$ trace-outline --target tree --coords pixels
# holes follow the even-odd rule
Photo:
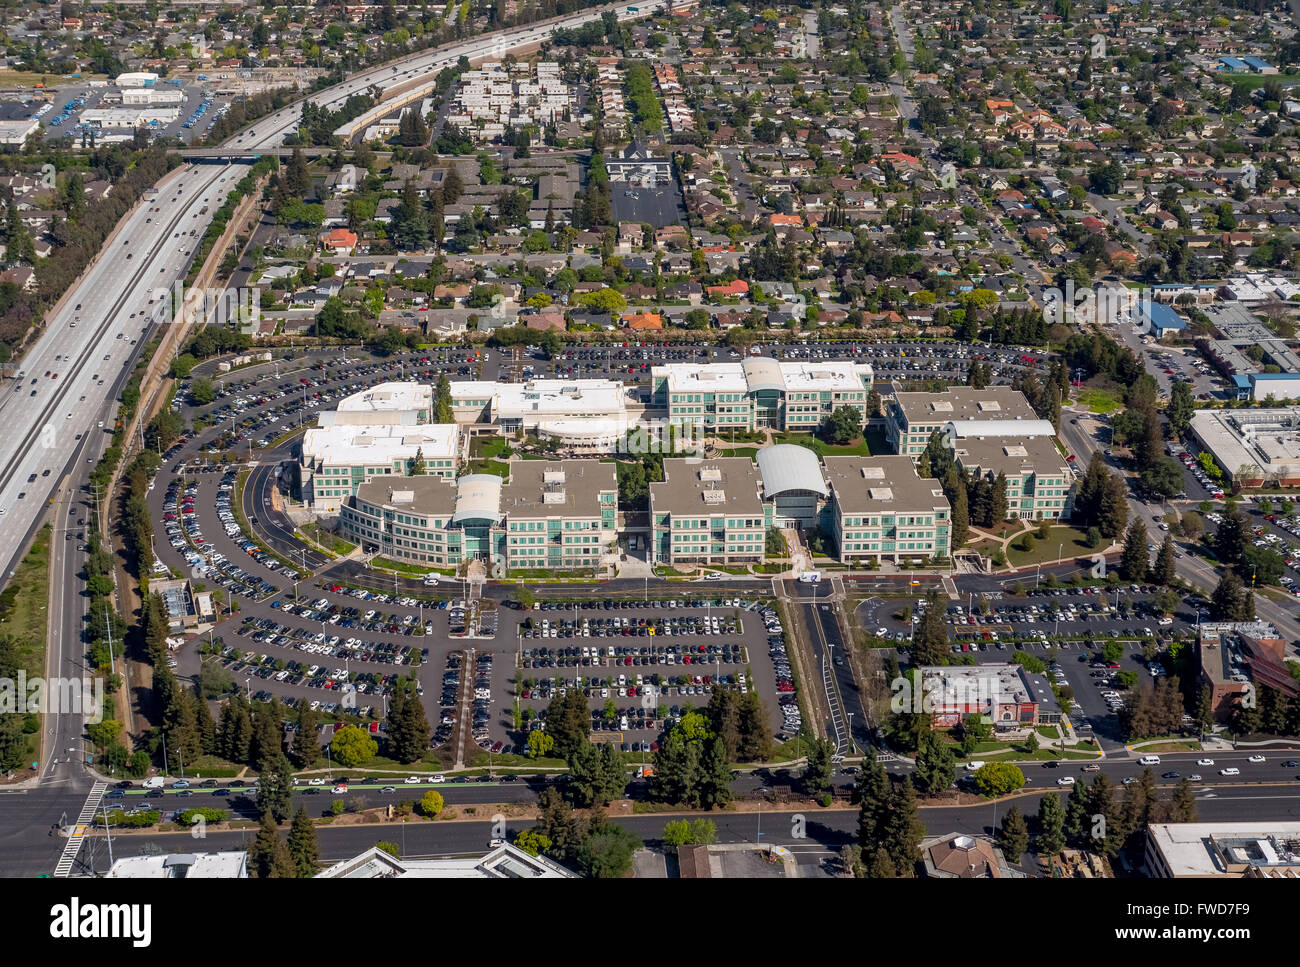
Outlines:
[[[430,731],[422,701],[411,689],[400,687],[395,690],[388,712],[388,752],[391,757],[404,764],[418,761],[429,748]]]
[[[1230,567],[1241,562],[1252,537],[1249,526],[1234,502],[1228,502],[1224,509],[1222,519],[1218,526],[1214,540],[1215,553],[1220,562]]]
[[[920,795],[935,796],[951,787],[956,777],[956,761],[951,746],[941,738],[937,732],[929,731],[922,736],[913,778]]]
[[[365,730],[353,725],[347,725],[336,731],[330,745],[332,759],[343,767],[354,767],[378,755],[378,744]]]
[[[540,833],[534,828],[530,828],[521,831],[516,837],[514,846],[535,857],[552,850],[552,842],[548,837]]]
[[[566,784],[566,792],[576,807],[587,807],[608,802],[623,795],[627,782],[627,773],[620,755],[611,743],[594,744],[584,739],[568,757],[569,774]]]
[[[1145,581],[1149,564],[1148,539],[1145,525],[1141,519],[1135,519],[1128,528],[1119,565],[1119,571],[1124,580],[1132,582]]]
[[[932,590],[927,593],[925,600],[926,606],[915,631],[912,643],[912,655],[914,663],[919,666],[940,665],[946,663],[948,654],[947,627],[945,620],[945,606],[938,591]]]
[[[631,867],[633,855],[642,845],[640,839],[623,827],[610,822],[602,816],[593,819],[588,834],[577,851],[577,867],[587,878],[620,878],[626,875]]]
[[[529,733],[527,744],[527,753],[529,757],[535,759],[548,756],[553,752],[555,744],[553,737],[541,729],[533,729]]]
[[[256,799],[259,812],[271,815],[277,823],[289,817],[292,803],[293,779],[292,767],[287,758],[282,752],[278,752],[265,761],[259,773],[259,782]]]
[[[1190,383],[1179,381],[1173,383],[1169,405],[1165,411],[1172,435],[1176,438],[1184,435],[1189,427],[1192,416],[1195,411],[1195,402]]]
[[[1247,593],[1241,580],[1234,571],[1226,570],[1211,595],[1210,608],[1213,619],[1217,621],[1241,621],[1250,619],[1241,616],[1247,613],[1246,603]],[[1250,609],[1253,611],[1253,602]]]
[[[998,846],[1002,851],[1008,863],[1017,864],[1028,847],[1029,835],[1027,821],[1014,804],[1007,812],[997,833],[996,840]]]
[[[318,871],[319,863],[319,850],[314,827],[305,808],[300,806],[294,817],[288,839],[288,848],[298,878],[307,878],[314,877]]]
[[[821,438],[832,445],[841,446],[849,444],[861,434],[862,426],[861,413],[856,407],[845,405],[837,408],[822,419],[818,431]]]
[[[1000,762],[989,762],[977,769],[972,775],[975,787],[981,794],[991,798],[1008,794],[1022,787],[1025,783],[1024,774],[1018,767],[1010,763]]]
[[[710,845],[716,841],[716,824],[709,818],[692,821],[682,820],[669,821],[665,826],[662,839],[665,845],[674,851],[684,845]]]
[[[435,818],[443,811],[444,805],[444,799],[442,795],[435,790],[428,790],[421,798],[419,806],[421,814],[429,818]]]
[[[564,695],[553,698],[548,706],[545,718],[547,734],[553,739],[556,755],[568,759],[588,738],[591,722],[591,717],[585,696],[577,689],[569,689]]]
[[[1059,853],[1065,847],[1065,814],[1059,795],[1055,793],[1048,793],[1041,798],[1039,805],[1036,844],[1036,851],[1040,854],[1051,857]]]
[[[300,702],[297,708],[297,724],[291,744],[290,755],[300,769],[310,769],[321,757],[321,750],[318,732],[318,713],[310,708],[310,703]]]
[[[1009,504],[1007,496],[1007,481],[1004,473],[999,472],[994,480],[990,505],[989,522],[990,526],[994,526],[1007,519]]]
[[[830,790],[834,768],[832,757],[835,751],[835,745],[826,738],[812,738],[809,742],[806,766],[802,774],[801,779],[805,791],[813,798],[817,798]]]
[[[248,863],[250,875],[256,878],[293,878],[297,876],[297,868],[287,846],[281,837],[269,811],[264,813],[261,826],[248,851],[249,856]]]
[[[1171,538],[1167,536],[1161,544],[1153,570],[1153,578],[1159,584],[1167,587],[1172,584],[1176,577],[1174,544]]]

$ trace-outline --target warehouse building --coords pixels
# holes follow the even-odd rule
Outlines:
[[[1300,406],[1268,409],[1234,410],[1199,410],[1192,417],[1190,431],[1202,451],[1209,453],[1231,482],[1247,487],[1268,485],[1289,486],[1300,485]]]
[[[669,423],[680,426],[692,423],[705,432],[767,428],[785,431],[815,431],[822,419],[843,405],[857,408],[864,424],[867,418],[867,401],[874,373],[869,364],[840,361],[813,362],[780,361],[767,357],[751,357],[737,363],[678,363],[652,367],[651,404],[667,411]]]

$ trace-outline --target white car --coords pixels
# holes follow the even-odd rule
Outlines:
[[[1076,781],[1074,777],[1070,776],[1065,776],[1058,779],[1057,782],[1058,786],[1074,786]]]
[[[1215,763],[1212,758],[1202,758],[1197,760],[1196,764],[1199,766],[1213,766]]]
[[[314,786],[322,786],[326,784],[326,780],[323,778],[317,777],[309,780],[309,785]]]
[[[1247,761],[1251,763],[1262,763],[1266,762],[1266,757],[1261,754],[1257,754],[1249,757]]]
[[[415,776],[409,776],[404,780],[405,784],[418,784],[420,781],[419,777]]]
[[[1220,776],[1236,776],[1240,774],[1240,770],[1235,767],[1228,767],[1220,770]]]
[[[428,781],[435,783],[442,783],[446,781],[446,777],[442,774],[436,774],[429,777]]]

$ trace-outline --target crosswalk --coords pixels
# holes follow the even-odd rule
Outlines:
[[[100,781],[93,785],[77,819],[72,827],[54,872],[54,877],[65,878],[70,875],[85,836],[95,812],[99,805],[107,788],[108,783]]]

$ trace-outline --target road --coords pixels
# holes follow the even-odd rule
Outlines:
[[[1095,450],[1105,448],[1101,436],[1104,425],[1077,411],[1066,410],[1061,423],[1060,437],[1082,466],[1087,466]],[[1209,595],[1218,583],[1220,576],[1216,567],[1182,547],[1175,563],[1178,576]],[[1272,623],[1288,642],[1288,652],[1295,654],[1295,642],[1300,641],[1300,623],[1286,608],[1258,593],[1255,598],[1257,616]],[[1136,518],[1143,521],[1153,542],[1158,544],[1163,537],[1159,525],[1166,511],[1162,505],[1146,503],[1129,494],[1130,521]],[[1104,457],[1112,472],[1122,473],[1116,457]]]
[[[1048,277],[1037,264],[1026,258],[1016,244],[1003,228],[1000,221],[984,204],[982,199],[968,186],[961,184],[957,192],[960,203],[974,208],[982,214],[988,225],[993,250],[1010,258],[1013,268],[1030,285],[1047,285]],[[901,73],[896,73],[886,82],[897,104],[900,115],[911,130],[917,117],[916,103]],[[898,44],[910,67],[915,50],[913,37],[901,6],[896,5],[890,8],[890,21]],[[933,139],[918,131],[912,129],[911,134],[921,146],[926,160],[932,171],[939,173],[945,164],[939,153],[939,145]]]
[[[216,166],[181,169],[162,180],[157,199],[144,199],[118,227],[79,285],[46,317],[46,329],[24,357],[16,379],[0,392],[0,422],[7,428],[0,450],[0,560],[8,572],[44,513],[65,470],[72,472],[74,486],[83,482],[86,456],[76,468],[70,462],[86,436],[110,435],[119,375],[128,371],[140,345],[147,341],[156,307],[150,297],[184,275],[210,220],[199,209],[216,210],[237,179],[232,170]]]

